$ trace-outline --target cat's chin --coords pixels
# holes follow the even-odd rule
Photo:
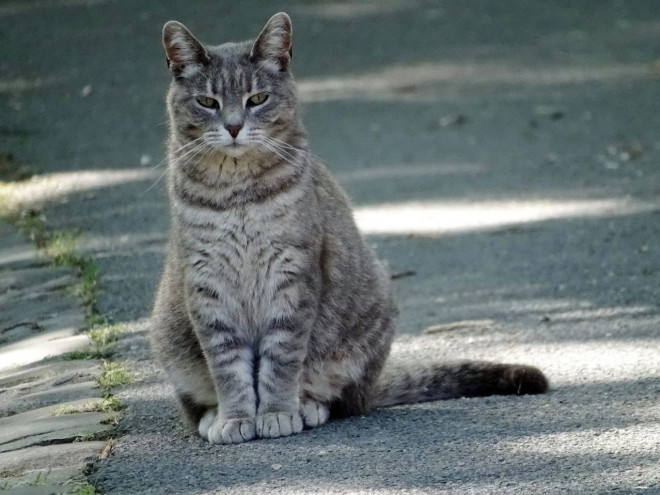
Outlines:
[[[220,149],[221,152],[226,155],[233,158],[238,158],[242,157],[247,154],[251,150],[248,146],[237,144],[233,144]]]

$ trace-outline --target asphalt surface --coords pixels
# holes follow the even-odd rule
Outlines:
[[[85,247],[99,265],[100,309],[114,321],[128,323],[132,331],[123,341],[121,354],[140,374],[139,382],[117,395],[125,406],[124,435],[93,477],[106,493],[334,493],[560,494],[660,493],[660,243],[660,133],[660,5],[657,0],[557,2],[406,1],[356,2],[162,2],[26,0],[0,3],[0,43],[6,48],[0,62],[0,150],[39,173],[67,173],[60,179],[77,185],[47,206],[46,218],[53,227],[81,229]],[[169,18],[184,22],[204,41],[215,43],[254,37],[271,13],[287,10],[294,22],[294,71],[298,79],[313,150],[340,179],[353,200],[361,227],[394,274],[401,313],[394,360],[476,358],[535,364],[548,373],[553,389],[546,396],[467,399],[399,407],[329,424],[290,438],[214,447],[181,430],[170,389],[147,349],[148,315],[161,264],[168,223],[162,161],[166,134],[164,97],[169,80],[160,46],[160,27]],[[101,180],[76,182],[82,172],[106,171]],[[425,334],[423,329],[440,324],[439,331]]]

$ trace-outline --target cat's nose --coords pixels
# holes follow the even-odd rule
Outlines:
[[[225,125],[225,129],[228,131],[232,138],[236,138],[243,126],[241,125]]]

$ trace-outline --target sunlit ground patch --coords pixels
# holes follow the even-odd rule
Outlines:
[[[0,182],[0,215],[11,214],[16,208],[38,208],[47,202],[58,199],[72,193],[81,192],[133,182],[157,179],[163,172],[151,169],[118,169],[116,170],[91,170],[87,171],[58,173],[35,176],[28,180],[19,182],[5,183]]]
[[[397,203],[355,208],[355,217],[361,231],[366,234],[412,234],[429,235],[480,230],[558,219],[586,217],[596,217],[619,216],[651,211],[660,208],[659,204],[626,199],[604,199],[602,200],[570,200],[488,201],[469,203],[457,203],[437,201],[428,201]]]

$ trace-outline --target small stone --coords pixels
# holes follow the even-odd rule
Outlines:
[[[390,275],[390,278],[393,280],[414,276],[416,275],[416,271],[412,270],[403,270],[405,271],[395,272]]]
[[[272,463],[271,468],[276,471],[281,469],[282,467],[282,465],[280,464],[273,464]]]
[[[91,84],[87,84],[82,88],[81,95],[84,98],[88,97],[92,92],[92,88],[93,89]]]
[[[438,122],[440,127],[444,128],[452,126],[461,126],[467,122],[467,116],[460,114],[449,114],[440,118]]]
[[[140,158],[140,165],[142,166],[146,166],[151,164],[152,163],[152,159],[151,155],[147,154],[143,154]]]

